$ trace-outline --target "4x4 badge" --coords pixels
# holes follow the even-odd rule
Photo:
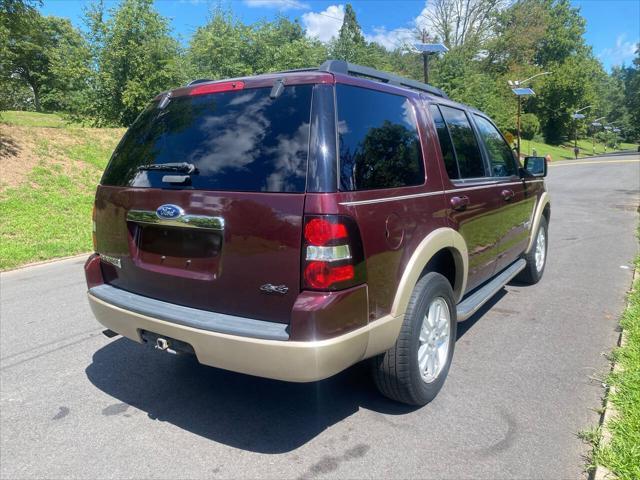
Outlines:
[[[267,293],[271,293],[286,294],[288,291],[288,287],[284,285],[273,285],[268,283],[268,284],[261,285],[260,290]]]

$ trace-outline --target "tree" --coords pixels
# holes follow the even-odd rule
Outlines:
[[[573,8],[568,0],[544,0],[543,5],[547,11],[547,19],[546,32],[539,41],[534,59],[535,64],[542,67],[563,62],[569,58],[588,49],[586,48],[583,37],[586,24],[585,20],[580,14],[579,8]]]
[[[548,65],[553,75],[541,78],[536,89],[537,96],[527,99],[527,111],[534,112],[541,121],[541,129],[547,143],[557,144],[573,136],[574,123],[571,115],[574,111],[594,104],[597,112],[597,106],[601,100],[598,99],[598,84],[603,81],[606,75],[601,65],[589,52],[588,54],[571,56],[561,63]]]
[[[635,57],[632,63],[632,66],[625,69],[625,101],[627,110],[629,114],[629,123],[625,132],[628,140],[640,140],[640,42],[636,46]]]
[[[535,66],[538,50],[547,33],[551,13],[546,0],[520,0],[515,2],[509,7],[499,12],[496,16],[493,35],[485,42],[486,57],[483,62],[484,68],[501,74],[508,72],[516,73],[521,71],[528,66]]]
[[[58,48],[66,49],[80,38],[69,22],[59,18],[41,16],[37,10],[30,5],[22,2],[5,1],[0,12],[0,34],[3,38],[6,46],[3,50],[1,60],[4,77],[9,79],[9,83],[18,80],[22,82],[30,89],[33,96],[33,105],[38,112],[42,110],[41,100],[44,91],[53,89],[55,78],[51,70],[52,64],[52,57]]]
[[[189,44],[187,55],[187,61],[190,67],[191,76],[195,78],[209,78],[214,79],[227,78],[250,75],[253,70],[248,60],[249,52],[247,46],[250,42],[251,36],[250,28],[245,25],[229,12],[217,7],[207,23],[196,30]]]
[[[244,57],[248,63],[253,74],[257,74],[312,66],[321,64],[327,57],[326,47],[319,41],[307,38],[303,29],[297,21],[292,21],[285,17],[279,16],[273,21],[261,21],[249,28],[249,37],[246,46],[247,51]]]
[[[171,37],[167,19],[161,16],[153,9],[152,0],[123,0],[119,7],[111,11],[109,19],[105,21],[100,4],[87,12],[86,19],[90,31],[89,35],[96,56],[91,95],[93,102],[87,106],[87,113],[96,119],[97,124],[107,124],[130,125],[147,102],[157,93],[181,85],[186,78],[181,59],[181,52],[177,41]]]
[[[538,119],[534,114],[530,113],[526,113],[521,115],[521,137],[526,140],[532,140],[540,128],[540,123]]]
[[[434,0],[428,3],[428,7],[422,15],[421,22],[430,26],[430,30],[437,35],[446,46],[450,48],[465,45],[478,47],[491,35],[495,25],[496,13],[506,4],[506,0]]]
[[[361,30],[361,28],[357,21],[355,12],[351,4],[347,3],[345,7],[344,19],[337,38],[331,46],[331,53],[334,58],[344,60],[350,62],[358,62],[363,55],[366,46],[366,42]]]

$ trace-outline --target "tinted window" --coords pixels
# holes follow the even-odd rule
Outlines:
[[[459,179],[459,174],[455,155],[448,130],[441,113],[437,105],[430,105],[430,111],[435,124],[436,129],[438,136],[444,162],[447,173],[450,179]]]
[[[473,131],[468,118],[465,112],[461,110],[441,105],[442,114],[449,129],[455,150],[461,179],[462,178],[473,178],[482,177],[486,175],[483,161],[477,141],[476,137]]]
[[[193,96],[176,97],[163,109],[157,108],[157,103],[150,105],[133,124],[114,153],[102,180],[103,184],[123,186],[249,191],[304,192],[307,164],[312,85],[288,86],[276,100],[269,97],[271,87]],[[140,165],[170,163],[185,162],[194,164],[199,173],[191,175],[191,184],[179,185],[163,183],[162,178],[170,172],[137,170]]]
[[[493,176],[503,177],[504,176],[511,176],[516,174],[516,169],[512,152],[500,133],[494,125],[484,117],[474,115],[479,134],[486,147],[490,162]]]
[[[424,184],[424,170],[416,125],[412,106],[407,98],[366,89],[344,85],[336,85],[340,163],[340,190],[364,190]]]

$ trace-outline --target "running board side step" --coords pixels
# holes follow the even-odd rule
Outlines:
[[[526,260],[520,259],[514,263],[503,271],[492,280],[467,297],[463,299],[463,301],[457,305],[457,317],[458,321],[466,320],[476,312],[501,289],[521,271],[526,267]]]

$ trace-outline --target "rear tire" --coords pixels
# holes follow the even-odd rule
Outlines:
[[[542,278],[546,264],[547,259],[548,241],[548,224],[546,218],[542,215],[534,243],[530,251],[523,256],[527,263],[526,267],[522,270],[516,278],[516,280],[527,284],[535,284]]]
[[[389,398],[406,404],[422,406],[434,399],[444,384],[452,359],[456,338],[457,317],[452,288],[447,279],[439,273],[430,272],[420,279],[412,293],[399,335],[394,346],[386,352],[373,358],[372,363],[373,378],[380,392]]]

